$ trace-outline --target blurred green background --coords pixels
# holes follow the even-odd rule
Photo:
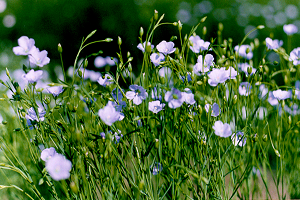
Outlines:
[[[112,0],[108,1],[100,0],[90,0],[86,1],[76,0],[0,0],[0,67],[1,71],[7,67],[14,66],[18,68],[22,66],[19,62],[25,62],[12,54],[12,47],[17,45],[17,39],[24,35],[35,39],[37,47],[41,50],[47,50],[51,61],[48,69],[52,69],[59,64],[59,55],[57,51],[57,44],[62,43],[65,67],[72,66],[82,38],[95,29],[99,30],[92,39],[99,40],[108,37],[115,39],[113,43],[103,43],[94,45],[82,54],[88,55],[103,49],[103,56],[116,56],[115,52],[118,51],[117,36],[121,36],[123,43],[122,50],[124,54],[129,50],[134,58],[133,64],[137,66],[142,61],[141,52],[137,49],[139,29],[142,26],[146,32],[155,8],[161,14],[165,13],[165,22],[174,22],[180,20],[183,24],[183,34],[188,33],[193,25],[197,24],[202,17],[208,17],[204,25],[208,28],[205,40],[217,37],[218,22],[224,23],[223,38],[233,38],[235,44],[239,43],[248,31],[260,24],[267,26],[264,30],[257,31],[250,35],[250,39],[257,37],[262,41],[266,37],[274,35],[274,39],[284,40],[287,36],[283,33],[282,25],[292,23],[300,28],[299,13],[300,1],[264,0],[257,1],[249,0],[207,0],[203,1],[195,0],[184,1],[180,0]],[[177,27],[165,26],[158,29],[155,35],[153,43],[157,44],[162,40],[169,40],[172,35],[178,35]],[[93,69],[93,58],[90,59],[88,68]],[[300,44],[296,35],[293,48]],[[202,36],[202,25],[197,31],[198,35]]]

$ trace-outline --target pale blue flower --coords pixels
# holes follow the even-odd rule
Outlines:
[[[116,64],[117,62],[118,64],[118,59],[113,57],[107,56],[105,58],[106,64],[108,64],[110,66],[115,66]]]
[[[174,43],[172,42],[166,42],[164,39],[163,41],[159,43],[156,47],[156,48],[159,52],[164,54],[165,55],[170,54],[174,52],[175,52],[176,49],[174,47]]]
[[[47,162],[47,161],[53,157],[58,154],[55,149],[54,147],[52,147],[44,149],[41,153],[41,158],[42,160]]]
[[[216,68],[214,69],[210,72],[208,74],[209,79],[208,80],[209,85],[213,86],[217,86],[219,83],[223,83],[228,79],[229,79],[228,71],[227,73],[224,68],[220,69]]]
[[[276,49],[282,46],[283,45],[283,41],[281,39],[280,41],[276,39],[274,40],[272,40],[272,39],[268,37],[265,39],[267,48],[271,50],[274,49]]]
[[[35,47],[34,46],[30,52],[29,57],[29,62],[40,67],[44,67],[43,66],[48,64],[50,62],[50,58],[47,57],[48,52],[46,50],[40,51],[39,50],[39,49]]]
[[[115,82],[114,81],[112,77],[108,74],[105,74],[105,75],[104,79],[101,75],[98,79],[97,82],[102,86],[106,87],[106,86],[111,84]]]
[[[275,98],[272,91],[270,91],[269,94],[268,102],[273,106],[278,105],[278,103],[279,103],[277,98]]]
[[[100,68],[104,67],[107,63],[106,64],[106,59],[101,56],[97,56],[94,60],[94,64],[96,68]]]
[[[15,55],[29,55],[34,47],[35,43],[34,39],[30,38],[27,37],[27,36],[23,36],[19,38],[18,41],[19,46],[15,47],[13,47],[13,51]]]
[[[211,66],[215,65],[214,64],[214,57],[210,54],[206,54],[203,62],[203,56],[201,55],[198,56],[197,63],[194,65],[193,70],[195,74],[200,75],[199,71],[200,72],[205,73],[209,71]]]
[[[113,104],[113,102],[109,101],[105,107],[101,109],[99,109],[98,114],[101,119],[106,125],[111,126],[114,122],[119,121],[120,117],[120,112],[117,111]]]
[[[54,87],[49,87],[48,86],[47,91],[50,93],[55,97],[56,97],[63,92],[63,86],[52,86]]]
[[[29,82],[30,83],[34,83],[36,82],[42,78],[43,72],[42,70],[34,71],[32,68],[28,73],[23,75],[23,78]]]
[[[245,137],[243,132],[239,131],[236,133],[231,135],[231,139],[233,143],[234,146],[238,146],[243,147],[246,143],[246,137]]]
[[[191,43],[190,49],[195,53],[200,53],[200,49],[201,51],[208,50],[208,48],[210,44],[210,42],[206,42],[203,40],[197,35],[195,36],[191,36],[189,39],[192,44]]]
[[[278,89],[274,91],[273,92],[274,97],[278,99],[279,100],[284,100],[288,98],[291,98],[292,94],[291,91],[284,91],[280,89]]]
[[[222,121],[216,121],[213,126],[212,128],[214,129],[216,135],[222,137],[226,138],[227,137],[231,136],[232,133],[230,125],[226,123],[224,123],[224,125]]]
[[[171,91],[167,91],[165,94],[165,101],[169,103],[168,104],[169,107],[174,109],[179,107],[183,104],[184,100],[184,98],[182,94],[178,89],[174,88],[173,87]]]
[[[156,66],[160,65],[160,61],[161,62],[165,60],[165,56],[162,54],[152,53],[150,57],[151,62]]]
[[[239,90],[239,94],[243,96],[248,96],[250,94],[252,87],[250,83],[248,82],[242,82],[241,84],[240,82]]]
[[[227,69],[227,71],[225,67],[220,68],[221,70],[225,70],[226,75],[227,73],[228,79],[235,79],[237,75],[237,71],[231,66]]]
[[[65,179],[68,179],[70,176],[70,172],[72,167],[72,163],[62,155],[61,154],[57,154],[46,161],[46,169],[51,177],[53,179],[57,181]]]
[[[296,48],[291,51],[289,60],[292,61],[293,61],[293,65],[299,65],[300,63],[300,47]]]
[[[160,102],[161,101],[158,100],[150,102],[149,103],[148,107],[149,111],[150,111],[156,114],[157,113],[159,112],[164,108],[165,104]]]
[[[127,91],[126,94],[126,98],[130,100],[133,100],[133,103],[136,105],[138,105],[142,103],[142,100],[146,99],[148,95],[148,94],[145,89],[141,86],[135,85],[130,85],[129,88],[131,91]]]
[[[195,98],[194,100],[194,95],[190,89],[189,88],[185,88],[184,91],[183,93],[182,91],[182,94],[184,102],[186,102],[188,104],[192,105],[196,103]]]
[[[217,103],[213,103],[213,105],[209,104],[206,104],[205,107],[206,112],[209,113],[210,108],[211,110],[211,116],[215,117],[219,116],[220,110],[219,105]]]
[[[234,50],[242,57],[248,59],[252,59],[253,55],[253,53],[250,45],[244,45],[238,46],[239,45],[235,46]],[[250,52],[247,52],[248,51]]]
[[[294,34],[298,32],[298,27],[296,25],[292,24],[287,24],[289,25],[284,25],[283,28],[284,32],[288,35],[290,35]]]

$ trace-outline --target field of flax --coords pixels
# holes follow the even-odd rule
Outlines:
[[[136,47],[141,50],[141,58],[132,58],[130,52],[122,52],[122,38],[113,39],[93,40],[94,31],[84,38],[72,67],[65,71],[63,47],[59,44],[58,49],[61,59],[61,67],[57,72],[55,82],[48,80],[47,71],[42,69],[51,61],[46,50],[40,50],[36,45],[34,39],[26,36],[21,36],[12,50],[17,57],[22,56],[29,61],[14,72],[9,69],[1,73],[2,93],[0,112],[2,117],[0,144],[0,193],[2,199],[186,199],[275,199],[300,198],[299,157],[300,140],[299,136],[300,62],[300,49],[289,43],[290,39],[297,30],[293,24],[283,26],[287,38],[267,38],[263,41],[246,39],[250,33],[265,28],[261,25],[248,33],[242,41],[235,41],[231,38],[222,38],[223,25],[219,23],[217,39],[206,35],[205,18],[188,33],[182,33],[182,25],[180,21],[172,23],[164,22],[164,16],[155,11],[148,29],[140,28],[139,38],[140,44]],[[175,26],[179,30],[175,35],[156,44],[151,43],[158,28],[161,32],[166,26]],[[113,57],[101,57],[101,44],[106,42],[116,42],[120,48]],[[81,57],[82,52],[91,45],[99,45],[99,51],[85,57]],[[268,54],[275,53],[280,58],[280,62],[269,60]],[[132,59],[143,59],[142,66],[132,66]],[[101,73],[90,69],[92,59],[96,68],[106,71]]]

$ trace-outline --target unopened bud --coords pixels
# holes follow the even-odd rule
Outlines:
[[[40,92],[41,92],[45,89],[43,88],[39,88],[35,91]]]
[[[62,46],[59,42],[58,47],[58,52],[61,54],[63,50],[62,47]]]
[[[130,62],[128,65],[128,68],[129,72],[132,72],[132,66]]]
[[[205,21],[207,17],[206,15],[205,17],[203,17],[200,21],[201,23],[205,22]]]
[[[70,183],[70,187],[72,191],[72,192],[77,193],[78,193],[78,188],[74,182],[72,182]]]
[[[252,67],[250,65],[247,69],[247,73],[250,75],[252,72]]]
[[[180,32],[182,29],[182,24],[180,20],[178,22],[178,28]]]
[[[234,95],[233,100],[233,104],[236,104],[237,102],[237,95]]]
[[[81,70],[78,70],[78,73],[79,77],[82,77],[83,74]]]
[[[118,45],[121,46],[122,42],[122,40],[120,36],[118,36]]]
[[[259,39],[257,38],[254,39],[254,44],[255,48],[258,48],[259,46]]]
[[[203,36],[205,36],[207,32],[207,29],[205,25],[202,30]]]
[[[141,180],[138,187],[139,187],[139,190],[143,190],[145,184],[144,180]]]
[[[142,27],[140,27],[140,30],[139,32],[141,39],[144,33],[144,31]]]
[[[264,29],[266,27],[264,25],[261,25],[257,26],[257,29]]]
[[[131,55],[129,51],[127,53],[127,57],[128,59]]]
[[[246,50],[246,54],[250,53],[250,48],[247,48]]]
[[[219,23],[218,26],[219,31],[223,31],[224,26],[223,25],[222,23]]]
[[[150,44],[149,46],[147,43],[145,50],[145,52],[150,53],[151,53],[152,49]]]
[[[156,9],[154,12],[154,20],[156,21],[158,18],[158,11]]]
[[[107,38],[106,37],[105,42],[112,42],[114,40],[111,38]]]
[[[89,63],[87,59],[84,59],[83,68],[87,68],[87,67]]]
[[[288,118],[288,124],[291,125],[292,123],[292,119],[290,115]]]
[[[133,59],[133,57],[129,57],[128,60],[128,62],[131,62]]]

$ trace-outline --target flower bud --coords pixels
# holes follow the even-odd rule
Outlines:
[[[4,119],[2,122],[3,125],[6,125],[7,123],[6,119],[5,121]]]
[[[43,88],[39,88],[35,91],[40,92],[41,92],[45,89]]]
[[[112,42],[114,40],[111,38],[107,38],[106,37],[105,42]],[[99,50],[99,52],[100,52],[100,51]]]
[[[131,62],[133,59],[133,57],[129,57],[128,60],[128,62]]]
[[[154,12],[154,20],[156,21],[158,18],[158,11],[156,9]]]
[[[145,183],[144,180],[141,180],[138,187],[139,187],[139,190],[143,190],[144,188]]]
[[[204,36],[207,34],[207,29],[205,25],[202,30],[203,37]]]
[[[182,24],[180,20],[178,22],[178,30],[181,31],[182,29]]]
[[[150,44],[149,46],[147,43],[145,50],[145,52],[150,53],[151,53],[152,49]]]
[[[78,70],[78,73],[79,77],[82,77],[83,74],[81,70]]]
[[[237,95],[234,95],[233,100],[233,104],[236,104],[237,102]]]
[[[258,28],[256,29],[260,29],[258,30],[263,29],[266,27],[264,25],[260,25],[256,27]]]
[[[121,46],[122,42],[122,40],[120,36],[118,36],[118,45]]]
[[[62,46],[59,42],[58,47],[58,52],[61,54],[63,50],[62,47]]]
[[[127,54],[127,58],[129,58],[131,54],[130,53],[128,50]]]
[[[78,193],[78,188],[74,182],[72,181],[70,184],[70,189],[73,191],[71,192]]]
[[[290,115],[289,114],[288,120],[288,124],[291,125],[292,123],[292,119]]]
[[[246,50],[246,54],[250,53],[250,48],[247,48]]]
[[[205,22],[205,21],[207,17],[206,15],[205,17],[203,17],[200,21],[201,23]]]
[[[247,69],[247,73],[250,75],[252,72],[252,67],[250,65]]]
[[[142,27],[140,27],[140,30],[139,32],[141,39],[144,33],[144,31]]]
[[[219,31],[221,31],[222,32],[224,27],[222,23],[219,23],[218,26]]]
[[[130,62],[128,65],[128,68],[129,72],[132,72],[132,66]]]

